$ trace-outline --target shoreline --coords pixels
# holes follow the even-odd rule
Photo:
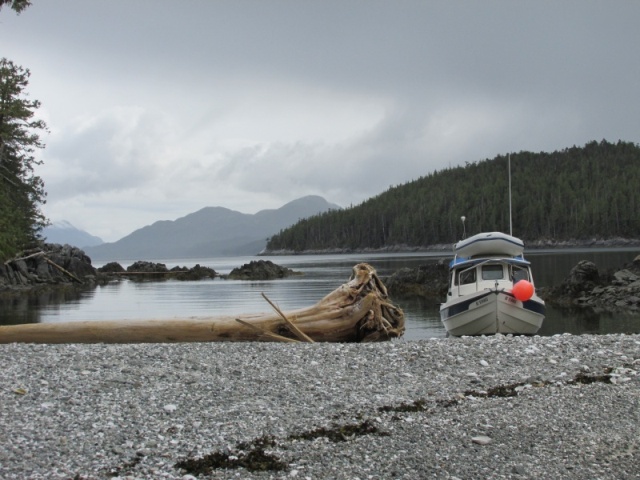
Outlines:
[[[395,245],[378,248],[353,249],[347,248],[340,248],[296,251],[287,249],[270,251],[266,249],[256,254],[256,256],[276,256],[356,254],[395,253],[442,253],[453,256],[453,243],[424,246]],[[620,249],[640,247],[640,239],[615,238],[611,239],[592,239],[587,241],[571,240],[564,241],[538,240],[525,244],[525,253],[545,252],[554,250],[575,249]]]
[[[637,456],[640,446],[637,430],[640,418],[640,335],[564,335],[549,337],[469,337],[369,344],[286,344],[258,343],[87,345],[52,345],[10,344],[0,346],[2,364],[0,398],[0,476],[4,478],[59,479],[146,478],[193,479],[197,475],[175,465],[204,468],[209,476],[226,479],[309,478],[315,479],[390,478],[631,478],[640,474]],[[266,459],[266,471],[248,471],[257,457]]]

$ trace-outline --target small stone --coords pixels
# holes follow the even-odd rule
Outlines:
[[[484,367],[488,367],[489,365],[489,363],[485,360],[484,359],[479,361],[480,365],[482,365]]]
[[[524,475],[527,473],[525,467],[521,465],[515,465],[512,469],[512,473],[513,473],[517,475]]]
[[[163,407],[163,409],[167,412],[174,412],[177,408],[178,407],[174,404],[168,404]]]
[[[487,445],[491,443],[492,441],[491,437],[485,436],[475,436],[477,437],[472,437],[472,442],[479,445]]]

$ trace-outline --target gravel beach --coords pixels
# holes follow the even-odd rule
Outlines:
[[[377,344],[299,344],[253,343],[92,345],[0,345],[0,479],[35,479],[172,478],[266,479],[271,478],[324,479],[517,478],[640,479],[640,335],[517,337],[496,335],[491,337],[434,339],[416,342],[397,341]]]

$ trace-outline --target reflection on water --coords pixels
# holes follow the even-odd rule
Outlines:
[[[640,333],[640,313],[622,312],[604,312],[598,313],[587,310],[579,310],[563,311],[548,307],[544,323],[538,334],[545,336],[553,335],[557,333],[587,334],[630,333]]]
[[[427,262],[448,261],[450,257],[439,254],[371,254],[366,255],[348,255],[261,257],[301,272],[302,276],[270,281],[240,281],[226,280],[133,282],[126,280],[84,291],[66,290],[53,290],[32,295],[0,300],[0,324],[9,324],[93,320],[119,320],[139,318],[179,318],[241,314],[271,311],[261,295],[262,291],[284,311],[311,306],[350,278],[352,265],[366,261],[376,268],[380,276],[384,277],[403,267],[415,267]],[[559,284],[580,259],[593,260],[602,271],[629,263],[640,252],[636,250],[574,251],[530,253],[527,257],[532,263],[537,287]],[[558,311],[549,307],[540,335],[550,335],[566,332],[576,334],[587,333],[640,332],[640,314],[602,314]],[[407,331],[404,338],[411,340],[447,336],[439,317],[439,299],[403,298],[393,300],[405,313]],[[233,257],[198,260],[163,261],[168,267],[201,265],[210,267],[224,274],[236,267],[255,259],[255,257]]]
[[[42,321],[42,311],[47,309],[51,311],[63,311],[70,306],[85,304],[90,301],[95,295],[95,290],[87,290],[79,291],[73,288],[54,288],[17,296],[9,296],[5,298],[0,298],[0,325],[18,324],[27,323],[36,323]]]

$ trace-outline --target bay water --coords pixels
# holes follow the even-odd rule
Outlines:
[[[195,281],[164,280],[160,281],[132,281],[127,279],[82,291],[55,291],[0,300],[0,324],[10,324],[94,320],[160,319],[182,318],[266,312],[272,310],[262,297],[262,292],[284,311],[311,306],[340,285],[348,281],[353,266],[362,262],[370,263],[382,278],[404,267],[416,267],[425,263],[451,260],[451,252],[431,252],[427,253],[392,253],[255,257],[221,257],[217,258],[158,260],[169,268],[176,266],[192,267],[197,264],[213,268],[220,274],[228,274],[232,269],[254,260],[268,260],[302,273],[285,279],[265,281],[244,281],[219,279]],[[622,249],[563,249],[525,252],[525,257],[531,262],[536,286],[545,287],[559,284],[580,260],[592,260],[601,271],[620,268],[634,259],[640,252],[638,248]],[[581,311],[560,311],[548,306],[546,318],[539,335],[551,335],[561,333],[583,334],[640,333],[640,313],[597,313]],[[405,314],[406,326],[405,341],[447,336],[439,318],[439,302],[443,299],[403,298],[392,299],[393,303],[401,307]],[[120,264],[126,267],[132,262],[124,262]]]

